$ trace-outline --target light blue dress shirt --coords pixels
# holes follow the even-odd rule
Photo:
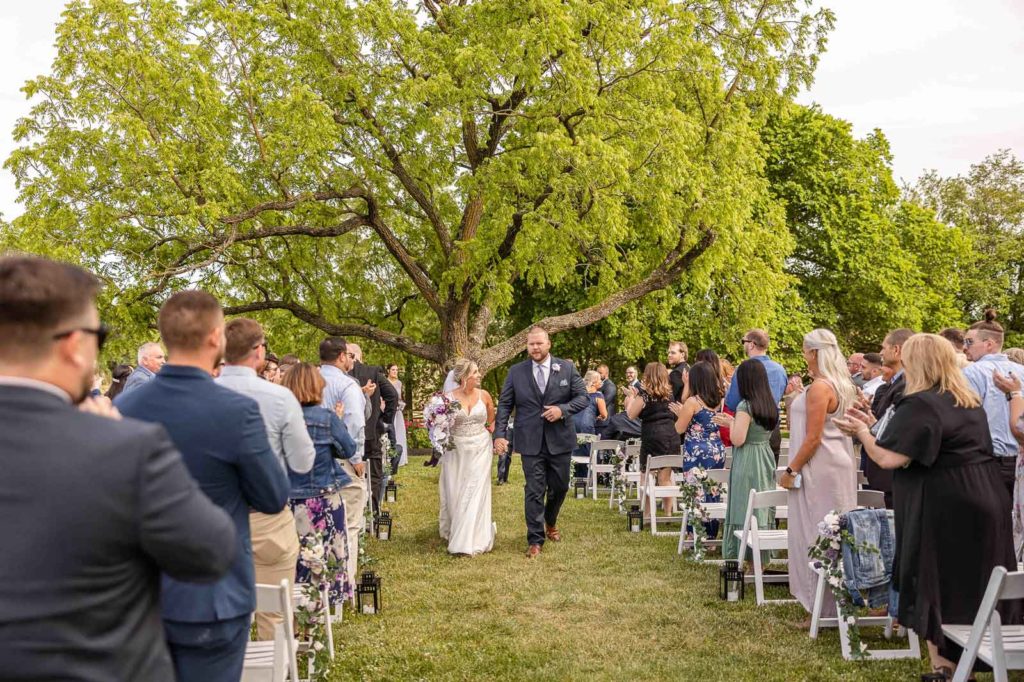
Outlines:
[[[337,402],[342,402],[346,408],[342,420],[356,444],[356,453],[348,461],[354,465],[362,462],[365,451],[365,424],[366,420],[365,411],[366,402],[365,397],[357,381],[333,365],[321,365],[320,370],[326,384],[323,394],[322,406],[333,411]]]
[[[1017,456],[1020,447],[1010,429],[1009,403],[1004,392],[995,386],[992,371],[997,370],[1004,376],[1011,374],[1024,381],[1024,366],[1010,361],[1006,355],[1001,353],[986,355],[964,368],[963,372],[972,387],[981,399],[982,405],[986,413],[995,455],[1000,457]]]

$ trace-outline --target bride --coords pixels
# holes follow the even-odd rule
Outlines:
[[[461,359],[456,362],[453,372],[458,386],[447,395],[461,404],[452,429],[454,449],[447,451],[441,459],[439,528],[441,537],[448,541],[448,553],[473,555],[489,551],[493,547],[496,529],[492,522],[490,477],[493,452],[490,431],[493,427],[495,408],[491,395],[479,388],[481,375],[476,364],[468,359]]]

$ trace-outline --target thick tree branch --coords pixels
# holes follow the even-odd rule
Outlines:
[[[421,343],[407,337],[364,324],[342,324],[333,322],[295,302],[279,300],[267,300],[224,307],[225,315],[236,315],[259,311],[274,310],[286,310],[298,319],[330,335],[337,336],[356,336],[376,341],[410,354],[439,363],[443,361],[443,353],[438,345]]]
[[[713,244],[716,237],[714,231],[705,228],[703,236],[697,243],[684,251],[681,246],[668,253],[660,264],[647,277],[633,285],[612,294],[598,303],[582,310],[562,315],[545,318],[534,323],[546,328],[550,334],[584,327],[604,319],[623,306],[652,292],[666,287],[675,282],[686,269]],[[513,357],[524,348],[528,327],[498,344],[482,351],[477,360],[482,372],[494,367]]]

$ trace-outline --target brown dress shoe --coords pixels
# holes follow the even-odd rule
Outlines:
[[[534,544],[529,546],[525,556],[529,559],[537,557],[541,552],[543,546]]]
[[[559,542],[562,538],[559,530],[555,527],[546,527],[546,536],[548,540],[555,542]]]

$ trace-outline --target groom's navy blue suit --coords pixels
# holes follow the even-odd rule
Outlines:
[[[515,449],[521,455],[526,482],[525,491],[525,507],[528,541],[530,545],[543,545],[545,536],[545,526],[554,527],[569,484],[570,455],[577,445],[572,416],[586,408],[588,401],[585,384],[572,362],[551,356],[550,372],[542,395],[535,377],[535,364],[532,358],[512,366],[506,378],[498,402],[494,438],[505,438],[509,415],[515,410]],[[562,420],[550,422],[542,417],[546,406],[558,406],[562,412]]]

